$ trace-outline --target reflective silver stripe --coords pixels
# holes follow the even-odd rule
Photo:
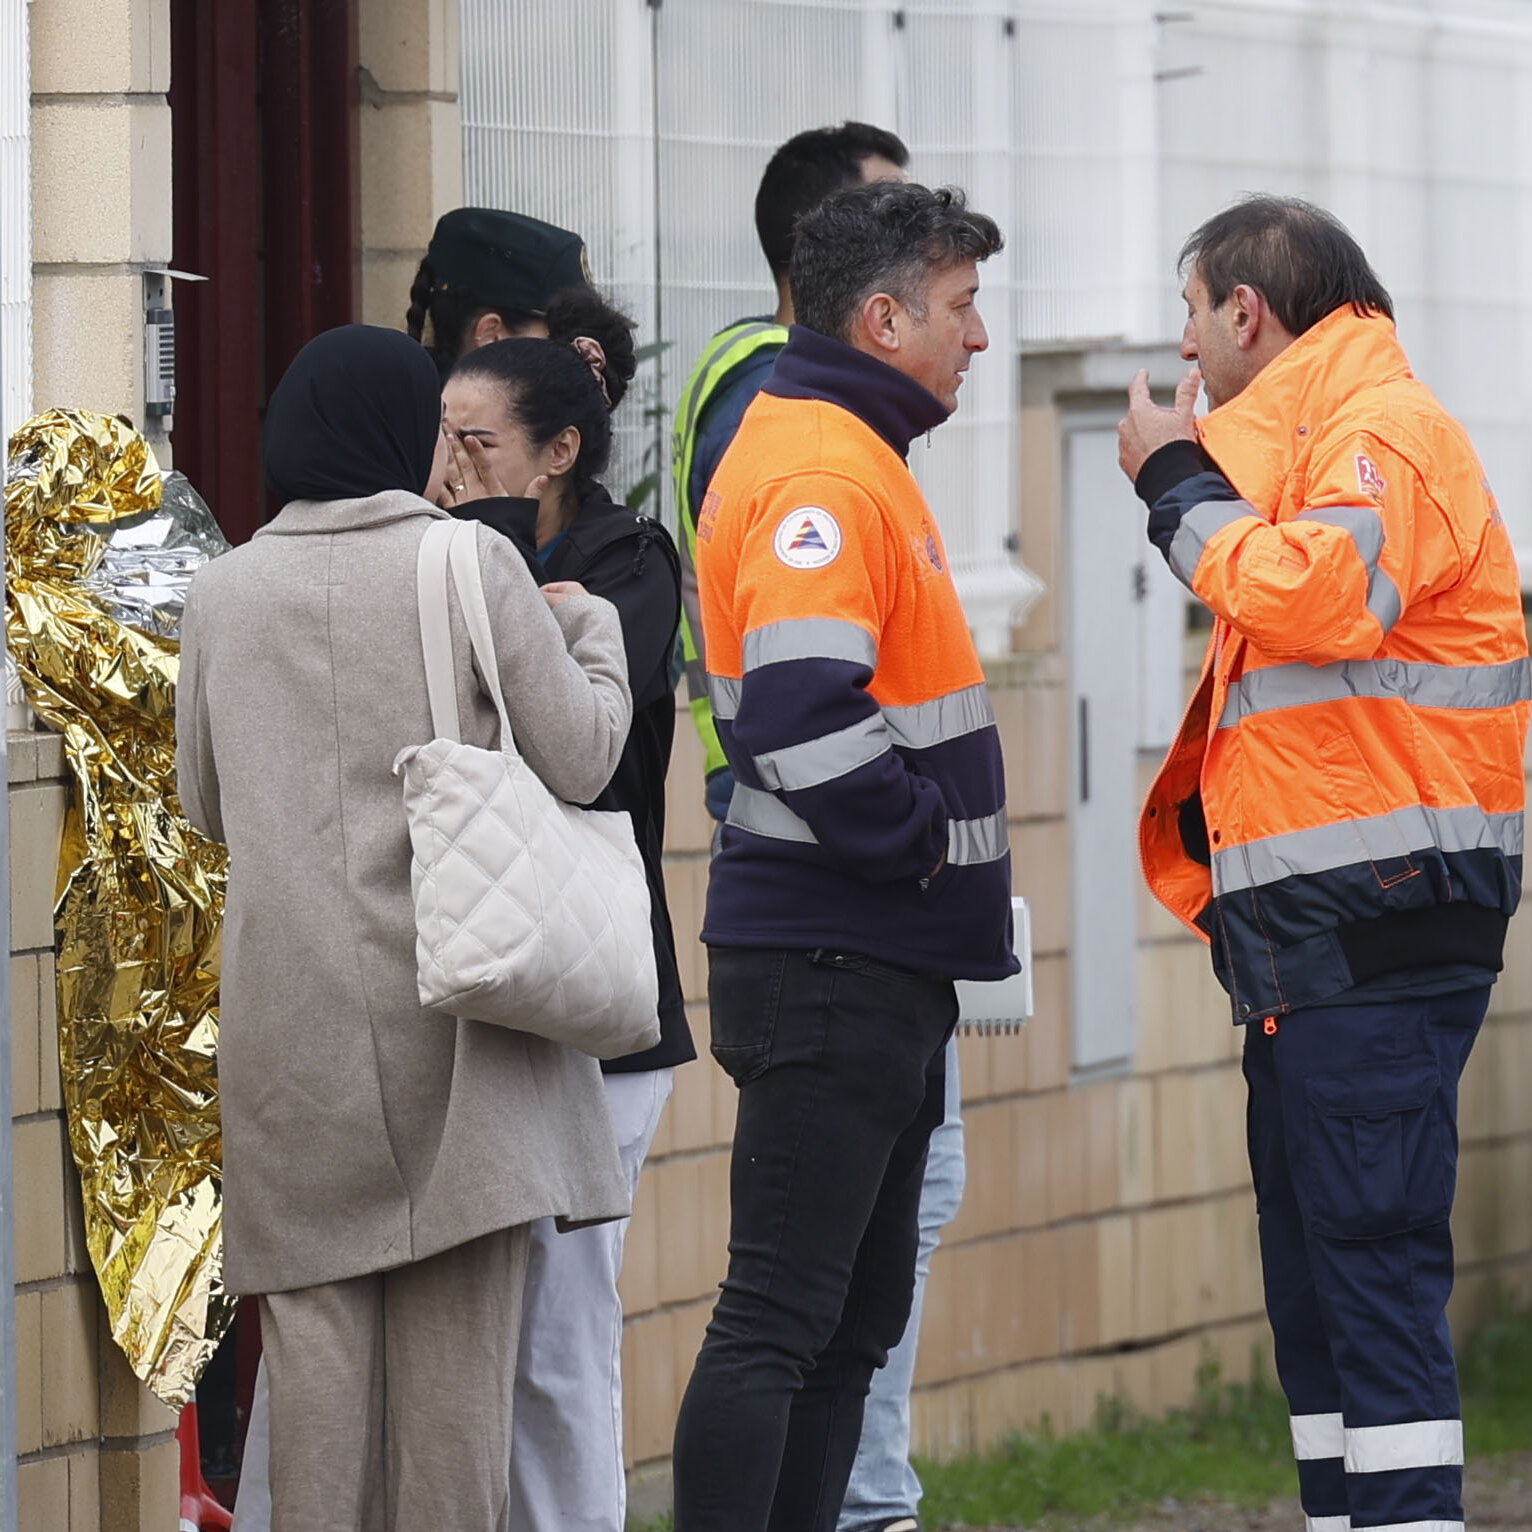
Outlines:
[[[886,754],[890,748],[888,731],[880,715],[875,713],[845,728],[809,741],[753,756],[754,764],[765,786],[774,791],[805,790],[846,775]]]
[[[1295,520],[1310,521],[1342,528],[1351,536],[1368,573],[1367,609],[1377,618],[1385,635],[1396,624],[1402,612],[1402,600],[1396,583],[1377,566],[1386,539],[1381,515],[1372,506],[1330,506],[1303,511]]]
[[[730,825],[768,838],[817,845],[817,838],[806,822],[772,794],[735,783],[726,822]]]
[[[1231,727],[1245,717],[1264,712],[1355,697],[1381,699],[1400,699],[1415,707],[1453,709],[1496,709],[1532,699],[1532,662],[1523,658],[1495,665],[1452,666],[1387,659],[1342,661],[1320,666],[1297,663],[1270,667],[1247,673],[1228,693],[1219,728]]]
[[[1001,860],[1010,851],[1006,811],[1002,809],[983,818],[949,821],[948,862],[955,866],[977,865]]]
[[[893,743],[913,749],[927,749],[944,742],[976,732],[996,722],[987,686],[981,683],[924,703],[900,707],[885,707],[882,711]]]
[[[1336,1413],[1297,1415],[1289,1417],[1294,1455],[1298,1461],[1342,1458],[1345,1448],[1343,1415]]]
[[[1376,570],[1385,539],[1383,523],[1377,510],[1370,506],[1326,506],[1303,511],[1294,519],[1342,528],[1350,534],[1369,572]]]
[[[1465,1523],[1461,1521],[1431,1520],[1422,1520],[1403,1523],[1396,1523],[1366,1528],[1364,1532],[1464,1532]],[[1344,1518],[1344,1524],[1348,1529],[1350,1525],[1349,1518]]]
[[[1305,1532],[1351,1532],[1351,1523],[1349,1515],[1329,1517],[1313,1517],[1305,1515]]]
[[[748,672],[779,662],[817,658],[847,661],[876,668],[877,646],[872,636],[857,624],[828,618],[802,618],[779,621],[754,630],[745,636],[743,647],[744,670]]]
[[[1168,559],[1171,570],[1189,587],[1207,541],[1220,530],[1243,518],[1257,516],[1252,507],[1243,500],[1200,502],[1183,516],[1171,543]]]
[[[1416,805],[1383,815],[1284,833],[1213,853],[1214,893],[1224,895],[1272,883],[1291,876],[1310,875],[1371,860],[1383,861],[1435,847],[1447,853],[1489,848],[1510,856],[1521,856],[1524,848],[1524,816],[1519,812],[1488,815],[1475,805],[1443,810]]]
[[[1402,599],[1398,588],[1387,573],[1380,569],[1372,572],[1369,584],[1367,608],[1378,620],[1384,634],[1388,634],[1397,623],[1402,613]]]
[[[1347,1474],[1363,1474],[1445,1466],[1461,1466],[1464,1461],[1463,1431],[1460,1419],[1410,1422],[1394,1425],[1346,1429],[1345,1434],[1345,1466]]]
[[[742,689],[742,681],[738,679],[709,675],[707,679],[707,691],[715,719],[730,721],[737,715]]]

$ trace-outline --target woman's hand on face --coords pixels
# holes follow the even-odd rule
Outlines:
[[[444,427],[448,441],[450,457],[446,483],[438,504],[448,510],[479,499],[507,497],[508,492],[502,484],[482,443],[475,437],[461,435],[449,424]]]
[[[585,587],[577,581],[557,581],[544,584],[540,589],[545,600],[551,608],[570,598],[589,594]]]

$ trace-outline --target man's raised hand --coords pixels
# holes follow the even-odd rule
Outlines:
[[[1173,406],[1156,406],[1150,393],[1147,369],[1142,369],[1133,377],[1128,390],[1129,412],[1118,424],[1119,463],[1130,481],[1135,481],[1147,458],[1162,446],[1177,440],[1197,441],[1194,415],[1197,396],[1202,382],[1200,371],[1194,368],[1178,382]]]

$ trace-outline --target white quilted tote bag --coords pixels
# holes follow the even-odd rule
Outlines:
[[[418,566],[418,602],[434,740],[396,757],[412,844],[419,996],[424,1007],[533,1033],[601,1058],[621,1057],[658,1043],[657,981],[645,874],[627,813],[586,810],[559,801],[518,753],[507,715],[478,564],[477,523],[435,521],[421,543]],[[482,749],[461,742],[448,611],[448,578],[456,585],[479,670],[500,717],[500,749]]]

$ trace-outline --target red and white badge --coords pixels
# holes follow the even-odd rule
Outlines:
[[[1387,487],[1386,481],[1374,462],[1364,453],[1358,453],[1355,462],[1359,490],[1364,494],[1380,500],[1384,497]]]
[[[820,568],[832,563],[841,551],[843,536],[837,520],[827,509],[815,506],[803,506],[792,511],[781,521],[774,536],[773,546],[778,559],[788,567],[804,570]]]

